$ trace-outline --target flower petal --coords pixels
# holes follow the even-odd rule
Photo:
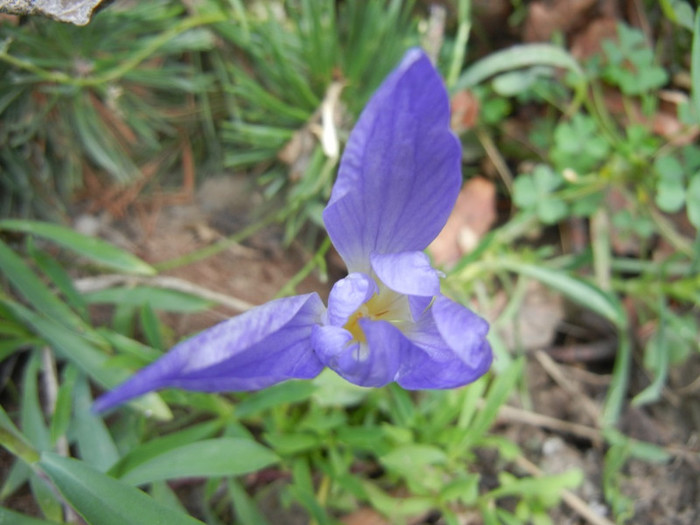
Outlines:
[[[408,295],[419,296],[435,296],[440,292],[439,273],[431,267],[429,258],[425,253],[418,251],[401,253],[381,254],[374,253],[370,256],[371,266],[379,278],[387,287],[396,292]]]
[[[449,101],[442,80],[426,55],[419,48],[408,51],[399,66],[382,84],[366,106],[350,136],[342,157],[337,180],[323,215],[326,227],[333,243],[350,270],[368,273],[370,253],[388,253],[423,250],[439,233],[455,203],[461,180],[461,147],[449,128]]]
[[[163,357],[135,374],[127,381],[99,398],[93,406],[93,411],[100,412],[145,393],[166,387],[174,387],[199,391],[239,391],[260,389],[291,378],[312,378],[319,374],[323,366],[312,350],[310,338],[312,327],[320,323],[325,309],[318,295],[314,293],[275,300],[214,326],[177,345]]]
[[[360,320],[361,327],[367,339],[366,343],[352,342],[352,334],[343,328],[332,326],[314,327],[312,335],[312,340],[316,353],[324,364],[350,382],[360,386],[369,387],[380,387],[394,381],[401,362],[401,352],[396,340],[400,333],[397,329],[387,322],[381,321]]]
[[[413,330],[406,334],[412,344],[404,349],[404,360],[397,381],[405,389],[442,389],[459,387],[474,381],[487,371],[492,361],[492,352],[486,337],[488,330],[488,323],[468,309],[442,296],[438,296],[432,305],[418,321]]]
[[[343,326],[348,320],[351,315],[364,303],[371,298],[374,294],[378,292],[378,287],[374,280],[366,274],[358,273],[351,273],[347,277],[336,282],[330,293],[328,301],[328,324],[335,326]]]

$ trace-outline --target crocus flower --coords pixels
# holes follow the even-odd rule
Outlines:
[[[362,113],[346,145],[329,202],[322,217],[333,244],[347,265],[350,274],[333,285],[326,308],[316,293],[278,299],[223,322],[175,346],[170,352],[97,400],[93,409],[102,411],[147,392],[167,387],[209,392],[258,390],[285,380],[314,378],[327,366],[352,383],[373,388],[395,382],[407,389],[442,389],[462,386],[480,377],[489,367],[493,356],[486,338],[488,323],[467,308],[440,294],[440,277],[423,251],[441,230],[456,200],[461,183],[460,144],[449,128],[449,102],[441,78],[423,52],[413,48],[377,90]]]

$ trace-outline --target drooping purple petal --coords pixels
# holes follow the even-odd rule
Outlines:
[[[374,253],[370,255],[371,266],[379,278],[387,287],[401,294],[432,297],[438,294],[440,290],[439,274],[431,265],[428,257],[425,253],[417,251],[409,252],[382,254]]]
[[[373,279],[367,275],[360,273],[351,273],[346,277],[336,282],[329,295],[328,304],[328,324],[335,326],[341,326],[345,324],[350,316],[364,303],[370,299],[378,290],[377,285]]]
[[[334,326],[320,326],[313,329],[312,340],[316,353],[324,364],[349,381],[359,386],[372,387],[380,387],[394,381],[402,360],[402,354],[396,340],[398,330],[389,323],[384,321],[372,321],[363,319],[359,321],[367,342],[359,342],[352,340],[352,335],[345,329]]]
[[[460,184],[460,163],[461,151],[458,141],[449,128],[449,102],[442,80],[426,55],[419,48],[408,51],[400,64],[378,89],[362,113],[350,136],[341,161],[338,177],[323,216],[331,240],[351,271],[369,273],[369,257],[372,252],[382,254],[423,250],[439,233],[455,203]]]
[[[308,379],[319,374],[323,366],[312,349],[310,337],[313,326],[321,322],[325,309],[319,295],[313,294],[278,299],[216,325],[177,345],[163,357],[135,374],[127,381],[99,398],[92,407],[94,411],[101,412],[135,397],[157,389],[173,387],[206,392],[257,390],[291,378]]]
[[[486,337],[488,330],[488,323],[468,309],[442,296],[438,296],[430,307],[406,335],[408,344],[404,343],[402,350],[404,358],[397,380],[402,387],[408,389],[442,389],[459,387],[474,381],[483,375],[488,369],[492,361],[492,352]]]

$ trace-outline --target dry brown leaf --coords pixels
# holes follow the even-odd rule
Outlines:
[[[341,518],[340,522],[346,525],[388,525],[391,523],[374,509],[367,507],[363,507]]]
[[[474,127],[476,123],[480,110],[478,99],[474,94],[468,91],[459,91],[451,98],[451,127],[455,133],[461,133]]]
[[[329,85],[321,105],[304,126],[296,131],[291,138],[279,152],[277,158],[289,166],[289,179],[296,182],[302,178],[308,167],[317,144],[320,143],[327,157],[334,158],[339,155],[339,144],[337,134],[337,130],[343,118],[344,109],[340,101],[340,95],[345,84],[337,80]]]
[[[630,229],[621,229],[616,226],[614,222],[610,223],[610,239],[614,254],[621,255],[639,255],[641,246],[639,237],[628,230]],[[611,217],[624,210],[629,210],[633,209],[632,205],[629,201],[629,197],[621,190],[613,186],[606,191],[605,198],[605,205]]]
[[[555,32],[569,33],[577,25],[586,20],[588,12],[597,5],[597,0],[550,0],[548,1],[539,1],[530,3],[524,27],[523,36],[524,41],[531,42],[548,41]]]
[[[602,49],[602,43],[606,40],[617,40],[617,20],[609,17],[595,19],[590,23],[581,31],[572,37],[571,48],[571,53],[576,59],[581,60],[587,59],[594,55],[601,53]]]
[[[474,177],[465,183],[458,196],[455,206],[442,231],[428,248],[436,264],[446,266],[453,265],[463,255],[473,250],[481,238],[490,228],[496,220],[496,190],[492,181],[482,177]]]
[[[659,95],[662,104],[652,116],[645,115],[639,101],[625,96],[614,88],[604,89],[604,102],[608,111],[625,125],[636,124],[641,125],[667,140],[673,145],[678,146],[694,143],[700,134],[700,126],[687,126],[680,122],[677,115],[677,106],[685,100],[684,94],[678,92],[662,91]]]
[[[499,333],[508,348],[521,348],[525,350],[533,350],[547,347],[552,344],[557,328],[565,317],[564,305],[561,296],[535,281],[529,283],[526,294],[513,323],[504,324]]]

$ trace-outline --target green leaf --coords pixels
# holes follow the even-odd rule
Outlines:
[[[302,452],[317,449],[322,446],[322,440],[318,435],[307,433],[275,434],[267,433],[263,435],[264,440],[279,454],[283,456],[290,456],[298,454]]]
[[[557,67],[561,67],[570,70],[580,78],[584,78],[583,72],[577,61],[567,52],[563,49],[549,44],[526,44],[511,47],[502,51],[493,53],[473,64],[467,68],[457,81],[452,91],[457,91],[473,87],[494,75],[512,70],[536,65]]]
[[[539,202],[537,206],[537,215],[544,224],[555,224],[567,216],[568,212],[568,206],[563,200],[556,198],[550,198]]]
[[[104,472],[117,462],[119,458],[119,452],[107,428],[102,419],[91,412],[92,399],[89,386],[85,376],[81,375],[77,379],[73,391],[73,400],[74,412],[72,428],[74,438],[81,458],[89,464],[100,471]]]
[[[372,452],[377,455],[381,455],[389,453],[394,447],[386,438],[380,426],[344,426],[339,428],[335,434],[337,442],[355,450]]]
[[[617,297],[606,293],[588,282],[558,270],[517,261],[506,261],[503,266],[512,271],[533,278],[550,287],[562,293],[575,302],[594,311],[610,321],[619,328],[627,325],[626,315]]]
[[[649,48],[643,33],[637,29],[619,22],[618,27],[618,41],[604,41],[603,47],[608,63],[603,67],[602,75],[605,80],[619,86],[625,95],[640,95],[660,87],[668,81],[668,75],[664,69],[654,63],[654,52]]]
[[[355,385],[345,380],[330,369],[326,368],[316,378],[311,381],[317,389],[313,394],[313,402],[320,407],[330,406],[337,407],[344,407],[357,405],[363,401],[371,391],[371,389]]]
[[[473,506],[478,497],[479,489],[479,482],[480,476],[477,474],[464,474],[464,475],[444,485],[440,493],[440,499],[447,502],[454,501],[459,501],[469,506]]]
[[[482,408],[478,411],[469,427],[463,430],[464,436],[462,437],[460,445],[456,447],[456,451],[461,454],[470,449],[473,444],[479,441],[489,428],[498,415],[499,409],[507,400],[512,391],[517,380],[521,377],[523,365],[523,360],[519,359],[512,362],[504,371],[497,375],[491,384],[485,397],[485,402]]]
[[[685,177],[683,167],[675,157],[669,156],[660,156],[655,159],[654,167],[658,177],[656,189],[656,202],[659,209],[668,213],[674,213],[680,210],[683,206],[685,199],[685,192],[684,181]]]
[[[159,310],[186,313],[202,311],[210,307],[212,303],[199,297],[178,291],[155,287],[145,286],[127,287],[110,288],[84,294],[85,300],[91,304],[105,303],[141,307],[147,304],[155,310]]]
[[[693,29],[693,8],[684,0],[660,0],[660,4],[663,12],[666,17],[673,22],[683,27],[692,31]]]
[[[501,74],[494,78],[492,85],[495,93],[505,97],[514,96],[525,92],[534,86],[540,77],[546,77],[551,72],[550,68],[543,71],[541,67],[534,67],[532,68],[506,72]]]
[[[288,381],[262,390],[251,395],[236,406],[235,411],[237,419],[242,419],[273,407],[285,404],[301,402],[309,399],[316,389],[315,385],[308,381]]]
[[[107,126],[88,97],[76,97],[74,106],[72,126],[83,146],[83,150],[98,166],[106,171],[121,183],[131,181],[139,172],[139,168],[132,162],[131,157],[115,135]]]
[[[0,363],[20,350],[40,345],[42,342],[40,339],[31,337],[26,337],[22,338],[16,338],[0,340]]]
[[[79,314],[82,319],[88,319],[87,306],[79,292],[75,289],[71,278],[64,268],[48,253],[40,250],[36,248],[33,242],[28,242],[28,250],[38,267],[52,282],[61,292],[64,296],[67,303]]]
[[[30,360],[25,367],[22,388],[22,397],[20,409],[20,422],[22,430],[33,446],[40,451],[50,449],[50,443],[49,431],[45,423],[39,396],[37,379],[40,369],[40,365],[39,350],[32,353]]]
[[[39,519],[15,512],[11,510],[0,507],[0,523],[15,525],[54,525],[58,522]]]
[[[0,240],[0,269],[7,277],[19,293],[38,311],[49,317],[75,328],[80,328],[83,324],[80,318],[57,297],[37,276],[18,255]]]
[[[58,522],[62,521],[63,513],[62,504],[57,494],[47,484],[44,479],[39,478],[36,472],[31,472],[29,478],[29,484],[34,499],[39,506],[44,516],[50,520]]]
[[[688,186],[686,197],[686,206],[688,218],[691,223],[696,229],[700,230],[700,171],[692,176]]]
[[[700,9],[698,9],[695,15],[691,56],[691,96],[694,108],[695,117],[697,121],[700,121]]]
[[[653,375],[654,379],[645,389],[634,397],[632,401],[632,405],[639,406],[657,401],[661,396],[662,390],[666,383],[669,363],[669,351],[666,344],[669,341],[664,337],[666,329],[662,326],[665,321],[660,319],[661,325],[648,341],[645,348],[644,361],[645,366]]]
[[[243,487],[235,479],[229,479],[227,482],[228,491],[233,504],[233,508],[237,518],[238,523],[245,524],[268,525],[268,523],[260,511],[252,498],[248,495]]]
[[[0,405],[0,444],[4,447],[11,453],[23,459],[28,465],[38,460],[38,452],[34,450],[30,440],[19,431],[7,414],[4,409]],[[2,496],[7,496],[6,487],[3,487]]]
[[[420,497],[394,498],[382,490],[375,484],[369,481],[364,481],[363,487],[372,506],[384,514],[392,518],[411,517],[415,517],[421,515],[434,508],[435,504],[432,498]]]
[[[165,350],[165,346],[162,334],[161,323],[150,303],[144,303],[139,312],[140,321],[147,341],[150,346],[161,351]]]
[[[379,458],[380,462],[389,469],[407,476],[420,476],[422,471],[431,465],[439,465],[447,463],[447,455],[443,450],[435,446],[422,444],[410,444],[395,448],[390,452]]]
[[[139,490],[114,479],[96,470],[85,463],[71,458],[66,458],[50,452],[44,452],[38,465],[46,474],[73,508],[82,516],[89,525],[190,525],[201,524],[201,522],[158,503]]]
[[[31,311],[16,303],[0,299],[0,303],[40,336],[53,348],[61,353],[61,355],[74,363],[89,376],[105,387],[109,388],[113,387],[130,376],[129,371],[107,367],[107,358],[104,353],[95,346],[85,337],[50,319],[45,318]],[[168,420],[172,418],[172,413],[156,393],[151,393],[133,402],[132,405],[158,419]]]
[[[592,117],[577,113],[568,121],[563,121],[554,129],[554,146],[549,154],[557,169],[561,171],[568,168],[575,170],[579,174],[588,173],[607,158],[609,154],[609,144],[601,134],[597,124]]]
[[[157,437],[137,446],[132,447],[126,455],[110,468],[109,475],[119,478],[126,472],[133,469],[139,465],[152,459],[163,453],[203,439],[212,437],[221,430],[222,423],[219,419],[198,424],[161,437]]]
[[[525,210],[534,210],[541,221],[546,224],[554,224],[567,215],[568,208],[565,202],[551,194],[562,185],[563,179],[559,173],[554,172],[549,165],[539,164],[533,170],[531,174],[521,174],[514,180],[513,202]]]
[[[188,444],[169,450],[146,461],[125,472],[120,479],[129,484],[138,485],[159,480],[189,477],[235,476],[255,471],[275,463],[280,460],[271,450],[253,441],[239,438],[217,438]]]
[[[49,431],[45,423],[39,397],[37,379],[40,367],[39,352],[35,350],[24,371],[22,404],[20,408],[20,415],[22,430],[36,449],[40,451],[50,449]],[[60,520],[62,515],[61,506],[55,495],[43,481],[39,478],[35,472],[31,472],[29,478],[31,490],[35,500],[46,517],[51,519]]]
[[[582,470],[576,469],[572,469],[563,473],[538,477],[534,477],[516,478],[508,473],[504,473],[500,476],[501,486],[495,489],[489,493],[490,498],[498,498],[506,496],[535,497],[543,501],[546,506],[554,506],[558,501],[562,490],[567,489],[573,489],[579,486],[582,482],[584,478]]]
[[[515,180],[513,184],[513,202],[519,207],[526,209],[533,208],[537,203],[540,196],[534,177],[529,174],[520,174]]]
[[[661,446],[651,443],[631,438],[613,428],[608,428],[603,430],[603,435],[610,445],[611,449],[615,447],[623,447],[625,452],[623,456],[627,457],[627,455],[640,459],[644,461],[659,463],[667,462],[673,456]]]
[[[0,221],[0,230],[16,231],[39,236],[64,247],[91,260],[100,265],[120,272],[147,275],[152,275],[156,273],[152,267],[140,259],[100,239],[84,236],[69,228],[54,224],[37,221],[6,219]]]
[[[52,416],[50,427],[50,435],[52,445],[56,443],[58,439],[66,434],[70,423],[72,407],[72,400],[73,390],[79,374],[78,370],[73,364],[68,364],[63,371],[63,380],[60,386],[57,394],[53,417]]]
[[[26,484],[32,471],[29,466],[29,462],[22,461],[17,459],[4,475],[4,482],[0,490],[0,501],[5,500]],[[5,439],[0,439],[0,443],[5,447],[7,444]],[[38,453],[36,453],[36,459],[38,460]],[[7,450],[12,450],[9,446]],[[16,453],[13,449],[11,453]]]

